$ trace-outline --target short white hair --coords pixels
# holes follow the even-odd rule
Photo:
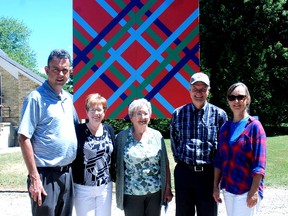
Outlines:
[[[129,105],[128,110],[128,114],[130,118],[132,117],[136,110],[140,109],[138,108],[146,107],[148,108],[149,116],[150,117],[151,117],[152,111],[151,103],[147,100],[144,98],[140,98],[142,99],[136,99]]]

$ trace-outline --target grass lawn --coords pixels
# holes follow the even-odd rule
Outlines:
[[[288,158],[287,154],[288,150],[288,135],[284,136],[282,136],[268,137],[267,146],[267,158],[266,173],[265,182],[266,186],[284,187],[288,188]]]
[[[27,171],[21,152],[19,151],[20,152],[16,152],[4,154],[0,154],[0,190],[3,191],[27,191],[26,187]]]
[[[284,136],[268,137],[267,146],[267,162],[265,182],[265,186],[276,187],[288,187],[288,171],[288,160],[287,156],[288,148],[288,135]],[[0,191],[26,191],[26,182],[27,172],[25,164],[22,158],[21,152],[12,152],[14,153],[0,154]],[[172,181],[172,185],[174,185],[173,172],[175,164],[171,151],[170,144],[170,139],[165,140],[170,163]]]

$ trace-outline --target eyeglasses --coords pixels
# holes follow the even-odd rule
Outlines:
[[[149,115],[149,113],[147,112],[136,112],[135,115],[137,118],[143,117],[141,116],[148,117]]]
[[[228,98],[229,101],[235,101],[237,99],[239,101],[241,101],[245,99],[246,97],[246,95],[236,95],[238,96],[234,95],[229,95]]]
[[[104,112],[104,109],[89,109],[88,111],[91,113],[96,114],[94,113],[101,114]]]
[[[61,71],[63,74],[64,75],[68,73],[70,71],[67,69],[63,69],[61,70],[55,67],[51,67],[53,68],[51,69],[53,73],[58,74],[60,74]]]
[[[191,88],[192,92],[199,93],[205,93],[206,92],[208,88],[204,88],[198,89],[193,87]]]

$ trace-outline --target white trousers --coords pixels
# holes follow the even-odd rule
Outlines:
[[[260,206],[261,199],[258,194],[258,199],[257,203],[254,207],[250,208],[247,205],[247,196],[248,192],[240,195],[236,195],[223,190],[223,194],[226,208],[227,216],[256,216],[258,213]]]
[[[75,211],[77,216],[111,216],[112,191],[112,182],[108,183],[109,184],[98,186],[87,186],[76,184],[74,182],[74,205]]]

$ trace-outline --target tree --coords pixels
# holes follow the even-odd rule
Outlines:
[[[226,92],[229,86],[237,81],[241,81],[247,85],[250,91],[252,98],[251,109],[251,115],[257,115],[264,125],[278,126],[288,122],[288,99],[287,95],[288,59],[288,23],[287,14],[288,5],[287,0],[245,0],[241,1],[235,0],[226,1],[212,0],[200,0],[200,18],[201,70],[210,74],[211,82],[211,102],[216,104],[230,112],[226,100]]]
[[[11,58],[15,61],[35,72],[37,71],[36,55],[34,51],[30,47],[29,43],[29,39],[31,32],[23,23],[13,18],[4,17],[0,17],[0,48]]]
[[[74,72],[70,73],[70,76],[68,80],[64,86],[63,85],[63,89],[64,89],[70,93],[73,94],[74,93],[73,90],[73,73]]]

